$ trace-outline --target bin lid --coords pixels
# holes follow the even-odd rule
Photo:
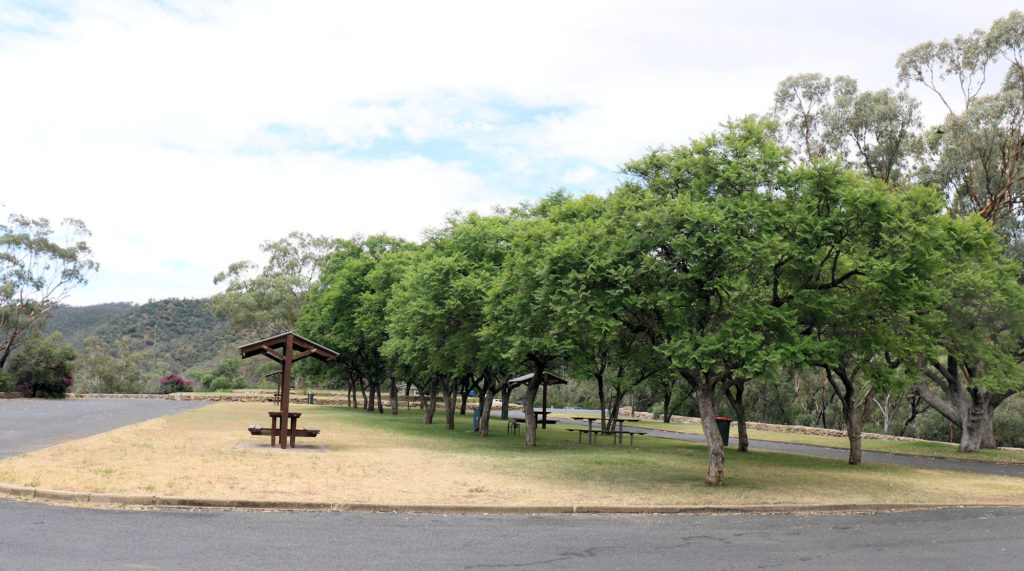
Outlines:
[[[716,420],[730,421],[730,423],[732,419],[725,417],[716,417]]]

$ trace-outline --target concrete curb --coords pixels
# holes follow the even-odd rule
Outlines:
[[[464,506],[437,504],[392,504],[309,502],[278,500],[238,499],[132,495],[54,490],[0,483],[0,496],[27,501],[48,502],[109,509],[135,507],[173,509],[191,508],[276,511],[329,511],[375,513],[401,513],[479,515],[550,515],[563,514],[676,515],[781,514],[907,511],[973,507],[1024,507],[1003,504],[842,504],[797,505],[793,504],[762,505],[682,506],[601,506],[576,505],[566,506]]]

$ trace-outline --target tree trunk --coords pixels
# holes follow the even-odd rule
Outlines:
[[[500,419],[508,421],[509,417],[509,402],[511,395],[512,389],[506,385],[501,388],[502,402]]]
[[[852,465],[860,465],[862,457],[862,427],[870,410],[867,406],[875,394],[874,388],[870,388],[863,399],[857,399],[855,380],[857,373],[850,373],[844,369],[838,368],[826,368],[826,375],[835,392],[839,397],[843,412],[849,443],[849,455],[848,462]],[[839,383],[834,379],[839,378]]]
[[[724,445],[716,422],[717,412],[715,406],[714,387],[702,382],[692,388],[694,388],[701,419],[702,427],[707,444],[709,459],[708,471],[705,481],[706,486],[722,486],[724,482]]]
[[[606,427],[605,425],[604,430],[609,431],[613,430],[615,423],[619,417],[619,410],[624,394],[619,385],[617,384],[613,384],[614,392],[612,400],[609,406],[609,412]]]
[[[749,448],[749,441],[747,431],[745,412],[745,408],[743,400],[745,382],[739,381],[732,385],[731,389],[727,388],[725,394],[735,412],[737,425],[738,439],[738,452],[748,452]]]
[[[607,417],[606,412],[607,406],[604,382],[603,377],[603,372],[599,372],[594,375],[597,383],[601,421],[600,420],[602,430],[607,430]]]
[[[537,422],[534,406],[538,390],[543,380],[545,362],[536,359],[533,377],[528,384],[526,393],[523,400],[523,410],[526,422],[525,441],[525,446],[536,446]]]
[[[456,406],[457,396],[453,381],[447,380],[442,385],[445,410],[446,426],[446,430],[454,430],[455,424]]]
[[[672,395],[671,384],[666,387],[665,393],[663,399],[663,417],[662,421],[665,423],[671,423],[671,410],[670,410]]]
[[[494,394],[494,390],[488,381],[488,388],[482,391],[481,404],[480,402],[481,412],[478,427],[478,436],[483,437],[487,437],[489,433],[489,421]]]
[[[996,448],[992,423],[995,408],[1013,392],[994,394],[983,387],[976,385],[971,386],[970,382],[974,375],[973,368],[962,364],[952,357],[947,357],[946,363],[934,362],[925,365],[924,373],[927,380],[920,381],[916,387],[919,396],[933,408],[961,429],[960,452],[969,453],[976,453],[982,448]],[[931,391],[929,379],[942,389],[945,399]]]
[[[433,415],[436,409],[436,400],[437,402],[436,388],[437,380],[432,378],[423,388],[420,392],[421,406],[424,412],[424,424],[432,424]]]
[[[391,415],[398,415],[398,394],[397,385],[395,379],[391,374],[390,379],[389,395],[391,403]]]

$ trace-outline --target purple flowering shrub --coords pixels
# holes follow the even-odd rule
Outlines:
[[[159,380],[158,391],[161,394],[169,394],[179,392],[194,392],[193,382],[185,379],[177,375],[169,374]]]

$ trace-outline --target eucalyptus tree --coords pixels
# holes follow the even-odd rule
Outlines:
[[[946,195],[949,213],[956,218],[976,214],[993,224],[1008,247],[1003,255],[1020,257],[1024,190],[1022,155],[1024,151],[1024,14],[1016,10],[994,22],[989,30],[977,30],[953,38],[921,43],[900,55],[897,63],[900,83],[921,85],[934,93],[948,111],[943,123],[931,129],[926,141],[932,158],[919,173],[922,181],[934,184]],[[941,356],[925,355],[921,359],[924,378],[917,386],[919,396],[962,429],[961,450],[970,451],[996,445],[992,436],[992,410],[1010,394],[1021,390],[1021,386],[981,374],[982,363],[994,357],[989,350],[1003,345],[980,343],[968,339],[1005,337],[1008,323],[984,317],[988,310],[981,309],[973,314],[954,304],[944,305],[946,327],[940,327],[934,336]],[[992,274],[969,269],[979,260],[957,254],[950,258],[950,271],[943,284],[949,288],[947,299],[989,300],[998,307],[1003,296],[982,296],[969,279],[992,280]],[[989,291],[1002,291],[1011,285],[1000,277],[986,286]],[[982,353],[972,356],[966,350],[971,346]],[[1004,317],[1009,314],[996,309],[991,315]],[[999,86],[994,90],[985,88],[995,83]],[[1003,74],[1001,82],[991,76]],[[968,272],[957,276],[959,268]]]
[[[935,157],[932,165],[922,173],[925,181],[934,183],[947,194],[953,214],[963,215],[975,212],[988,220],[997,222],[1018,217],[1024,194],[1021,159],[1024,147],[1024,14],[1015,10],[1006,17],[996,20],[988,31],[977,29],[970,33],[949,39],[921,43],[900,55],[897,64],[899,81],[904,84],[920,84],[935,94],[946,108],[947,114],[943,123],[931,130],[927,145]],[[988,93],[985,88],[994,75],[1005,68],[1006,72],[997,91]]]
[[[46,218],[33,219],[12,213],[5,224],[0,224],[0,369],[2,369],[19,343],[27,334],[39,330],[49,317],[52,309],[66,299],[74,289],[87,283],[89,274],[100,267],[92,258],[92,253],[85,240],[90,234],[84,222],[74,219],[65,219],[56,230]]]
[[[308,293],[315,285],[330,253],[336,248],[338,240],[325,236],[315,236],[301,232],[293,232],[278,241],[266,241],[259,246],[268,259],[262,268],[255,262],[246,260],[234,263],[214,277],[214,284],[226,283],[225,291],[214,295],[211,305],[217,316],[228,317],[236,330],[249,330],[260,336],[269,336],[293,329],[303,312]]]
[[[777,86],[772,115],[780,121],[779,140],[796,151],[794,157],[802,162],[839,159],[848,167],[861,171],[867,176],[891,183],[906,183],[918,165],[923,151],[919,103],[905,92],[886,89],[865,92],[859,91],[856,80],[845,76],[830,78],[817,73],[789,76]]]

